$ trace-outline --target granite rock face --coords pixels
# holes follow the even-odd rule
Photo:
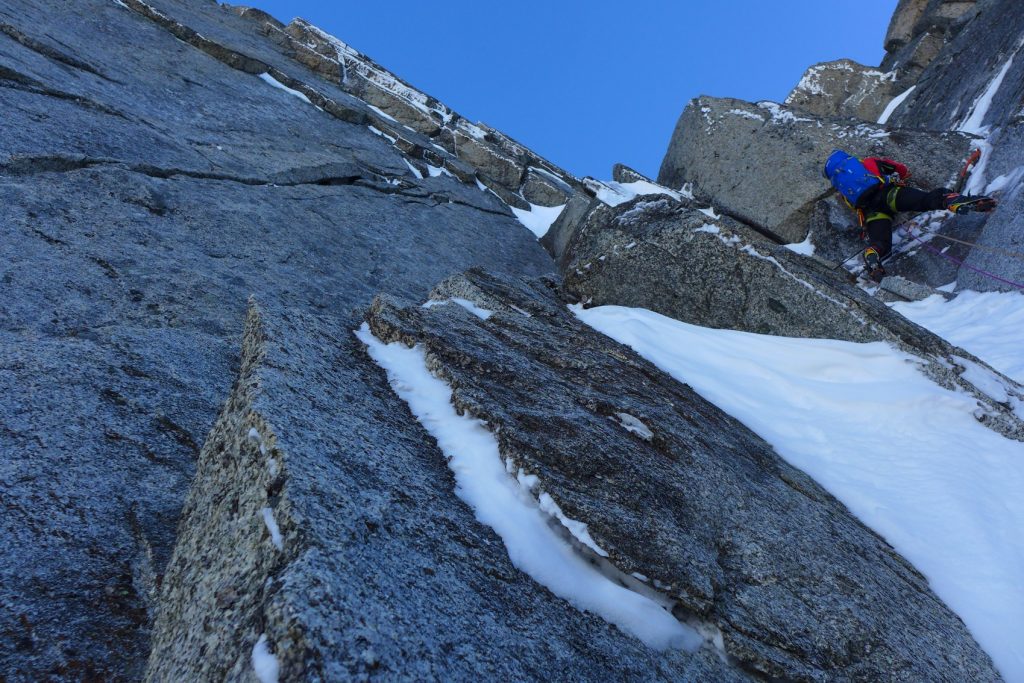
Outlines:
[[[481,419],[496,436],[502,456],[540,481],[533,490],[550,495],[568,518],[586,523],[591,537],[621,571],[642,573],[678,602],[676,615],[720,629],[730,662],[760,677],[790,680],[885,680],[898,670],[906,680],[997,680],[988,658],[971,641],[961,622],[928,590],[925,580],[807,476],[785,464],[763,441],[683,385],[672,380],[631,351],[576,321],[566,310],[551,280],[518,281],[473,271],[441,284],[431,298],[465,297],[494,313],[484,321],[457,305],[423,307],[380,296],[367,315],[371,331],[383,341],[422,345],[431,371],[451,385],[455,407]],[[648,440],[623,428],[616,414],[633,415],[654,434]],[[571,362],[560,350],[572,348]],[[712,674],[696,680],[719,680]]]
[[[137,4],[84,0],[76,3],[28,2],[0,4],[0,225],[0,385],[0,522],[4,551],[0,560],[0,668],[6,680],[139,680],[149,653],[150,628],[196,458],[237,373],[238,345],[248,297],[255,293],[266,306],[337,317],[348,330],[358,321],[351,313],[381,291],[422,298],[439,279],[476,264],[518,274],[551,272],[552,263],[530,234],[493,195],[446,175],[417,179],[403,149],[367,128],[376,114],[365,104],[307,71],[260,32],[258,24],[209,3],[163,1],[152,16]],[[257,77],[272,72],[273,80],[301,93],[321,109]],[[189,34],[171,14],[197,27]]]
[[[848,59],[818,64],[810,67],[785,101],[786,105],[808,112],[818,117],[833,118],[854,118],[873,122],[877,121],[889,102],[896,93],[893,89],[897,74],[865,66]]]
[[[887,53],[882,63],[883,70],[892,70],[897,74],[896,91],[900,92],[915,83],[923,71],[936,58],[943,48],[957,33],[976,7],[976,0],[900,0],[889,25],[884,44]]]
[[[958,133],[938,133],[909,130],[888,130],[882,126],[845,119],[820,119],[771,102],[752,104],[738,100],[700,97],[690,102],[680,117],[657,179],[660,184],[677,188],[690,182],[695,197],[750,225],[764,230],[783,242],[800,242],[805,238],[814,203],[832,193],[832,187],[822,176],[822,167],[833,149],[840,148],[859,156],[883,154],[905,162],[914,172],[914,181],[921,187],[944,187],[952,182],[966,154],[971,137]]]
[[[260,643],[276,657],[281,681],[329,681],[366,679],[471,680],[752,680],[707,647],[696,653],[657,653],[596,617],[584,614],[537,585],[511,563],[501,539],[480,523],[454,493],[455,482],[442,453],[393,392],[354,334],[359,318],[252,304],[248,313],[239,375],[199,458],[196,477],[183,510],[178,542],[165,578],[162,607],[156,622],[146,681],[252,680],[251,652]]]

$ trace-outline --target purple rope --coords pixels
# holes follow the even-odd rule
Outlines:
[[[945,253],[925,242],[919,237],[911,235],[915,241],[919,242],[924,248],[931,252],[949,260],[955,263],[959,266],[1001,282],[1016,287],[1020,289],[1024,289],[1024,284],[1005,279],[992,273],[974,267],[967,264],[963,261]]]

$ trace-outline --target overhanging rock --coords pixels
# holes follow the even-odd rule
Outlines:
[[[823,119],[771,102],[752,104],[740,100],[700,97],[691,101],[681,115],[659,173],[658,183],[677,189],[689,182],[696,198],[789,242],[803,241],[814,202],[831,193],[831,187],[821,174],[824,162],[832,150],[839,147],[859,156],[881,155],[900,160],[911,168],[915,185],[927,188],[950,185],[965,159],[971,137],[963,134],[889,129],[878,125],[844,119]]]
[[[422,345],[429,369],[452,386],[454,406],[461,412],[481,419],[495,436],[511,470],[538,477],[532,492],[549,494],[567,518],[585,523],[592,540],[622,572],[641,574],[679,603],[673,612],[712,632],[719,628],[730,663],[757,676],[789,680],[886,680],[897,670],[909,680],[996,680],[998,676],[959,620],[929,591],[926,581],[816,483],[781,460],[765,442],[729,416],[631,351],[580,323],[569,314],[550,280],[517,281],[474,270],[441,284],[431,298],[465,297],[493,314],[484,320],[458,305],[405,305],[389,297],[378,298],[367,315],[371,331],[382,341]],[[651,434],[645,438],[623,426],[624,414]]]

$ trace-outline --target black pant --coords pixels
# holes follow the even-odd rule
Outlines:
[[[857,203],[865,215],[865,229],[867,233],[869,246],[874,247],[882,258],[888,255],[892,246],[892,232],[894,216],[901,211],[931,211],[945,208],[943,198],[950,190],[940,188],[928,192],[911,187],[899,186],[886,187],[882,186],[875,190],[869,190],[869,194]]]

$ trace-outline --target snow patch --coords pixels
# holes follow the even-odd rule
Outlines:
[[[949,301],[936,294],[920,301],[889,304],[893,309],[914,322],[968,351],[1009,377],[1019,382],[1024,382],[1024,356],[1021,352],[1021,338],[1024,333],[1024,294],[1017,292],[978,292],[965,290]]]
[[[417,168],[407,159],[403,158],[403,160],[407,166],[413,174],[417,179],[423,179],[424,177],[421,171]]]
[[[519,209],[515,207],[510,207],[513,213],[522,225],[528,229],[539,239],[545,235],[566,206],[565,204],[552,207],[548,207],[532,204],[530,210]]]
[[[367,125],[368,129],[373,133],[378,136],[383,137],[393,144],[393,143],[397,142],[397,138],[388,134],[371,125]]]
[[[276,79],[268,73],[259,74],[259,78],[270,85],[287,93],[303,101],[308,104],[312,105],[312,103],[306,95],[301,92],[288,87]]]
[[[400,343],[385,344],[374,337],[365,323],[354,333],[363,342],[374,361],[386,370],[391,387],[408,405],[418,420],[436,440],[455,476],[457,496],[472,508],[478,520],[494,529],[504,542],[514,565],[579,610],[592,612],[658,650],[682,648],[693,651],[701,645],[702,637],[693,629],[682,624],[659,602],[611,580],[549,525],[550,517],[542,511],[533,496],[506,471],[494,436],[478,418],[457,414],[451,403],[452,393],[450,387],[427,370],[425,352],[420,345],[410,348]]]
[[[437,177],[441,175],[446,175],[450,177],[454,177],[452,173],[445,168],[431,165],[428,164],[428,173],[430,177]],[[483,185],[477,180],[478,186]]]
[[[558,520],[569,532],[575,539],[602,557],[608,557],[608,553],[595,542],[589,533],[587,524],[572,519],[566,516],[558,505],[550,495],[542,492],[538,498],[539,509]]]
[[[915,89],[917,85],[915,85],[893,98],[888,104],[876,123],[885,125],[895,111]]]
[[[755,113],[742,109],[732,109],[727,113],[734,115],[753,120],[763,123],[765,122],[765,118]]]
[[[973,104],[966,117],[956,130],[986,137],[989,129],[983,123],[991,104],[1014,60],[1024,43],[1024,38],[1018,44],[1013,52],[979,98]]]
[[[378,107],[370,104],[366,105],[383,118],[390,121],[396,123],[400,123],[394,117],[389,114]]]
[[[614,181],[594,181],[594,188],[598,199],[609,206],[617,206],[641,195],[663,194],[679,200],[685,196],[681,193],[648,181],[639,180],[629,183],[621,183]]]
[[[814,119],[798,117],[791,111],[783,108],[777,103],[769,101],[762,101],[755,104],[760,108],[769,112],[771,118],[771,122],[775,124],[783,124],[803,122],[813,122]]]
[[[441,300],[429,300],[422,305],[422,308],[430,308],[453,303],[460,306],[482,320],[487,320],[494,312],[483,308],[473,302],[464,298],[458,297]]]
[[[803,241],[799,243],[793,243],[782,245],[786,248],[796,253],[808,256],[813,256],[815,252],[815,247],[811,240],[810,232]]]
[[[279,663],[275,655],[270,652],[267,643],[267,635],[261,634],[251,653],[251,662],[253,670],[260,683],[278,683],[279,677]]]
[[[270,535],[272,544],[279,550],[283,550],[283,538],[273,514],[273,510],[269,507],[265,507],[261,509],[262,518]]]
[[[645,441],[652,441],[654,434],[650,428],[638,418],[630,414],[616,411],[615,415],[618,419],[620,425],[629,432],[635,434]]]

